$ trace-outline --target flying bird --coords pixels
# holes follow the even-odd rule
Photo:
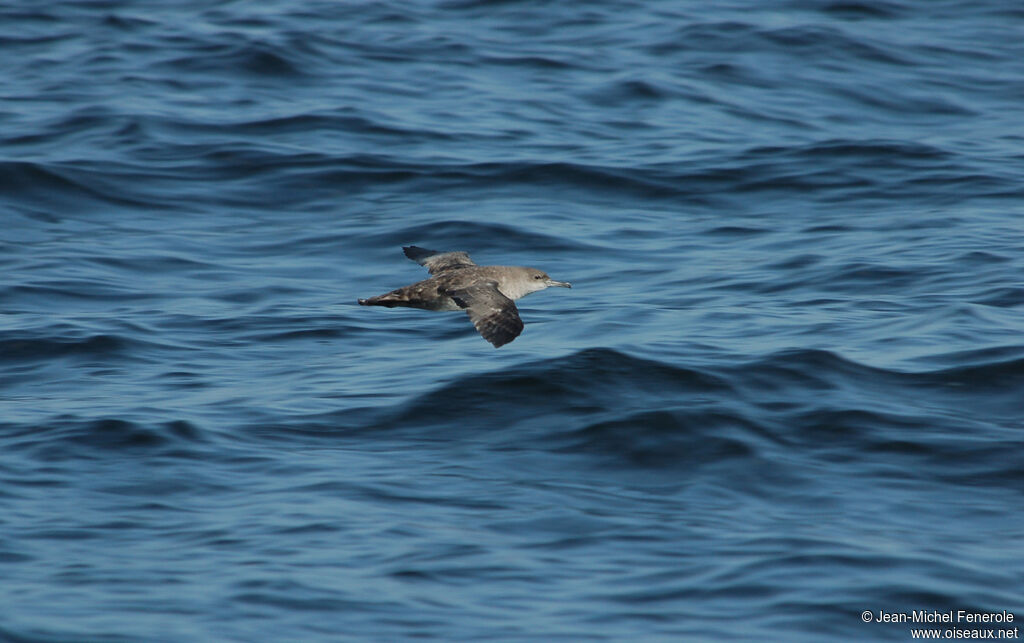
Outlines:
[[[479,334],[496,348],[511,342],[522,332],[524,326],[514,302],[528,294],[554,286],[572,288],[570,283],[553,280],[544,272],[535,268],[508,266],[477,266],[464,251],[442,252],[410,246],[403,248],[405,255],[425,267],[432,276],[428,279],[367,299],[359,299],[358,304],[367,306],[408,307],[436,311],[465,310]]]

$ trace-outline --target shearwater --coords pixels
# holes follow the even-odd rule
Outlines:
[[[358,300],[359,304],[368,306],[409,307],[437,311],[465,310],[479,334],[496,348],[513,341],[522,331],[524,326],[514,301],[528,294],[554,286],[571,288],[571,283],[552,280],[544,271],[527,267],[505,266],[477,266],[464,251],[441,252],[411,246],[403,248],[405,255],[427,268],[432,277],[378,296]]]

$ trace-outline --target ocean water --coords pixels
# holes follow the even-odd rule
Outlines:
[[[664,640],[910,640],[912,623],[862,622],[862,612],[1010,613],[1018,620],[984,625],[1010,634],[1024,616],[1024,12],[1015,2],[954,0],[657,2],[457,1],[371,2],[43,0],[0,3],[0,639],[7,641]],[[461,314],[360,307],[355,301],[425,277],[401,245],[468,251],[481,264],[534,265],[575,286],[533,294],[519,302],[525,332],[495,351]]]

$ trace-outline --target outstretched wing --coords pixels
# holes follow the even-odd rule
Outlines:
[[[403,247],[404,254],[409,258],[426,267],[432,275],[448,270],[476,265],[465,251],[441,252],[422,248],[415,246]]]
[[[472,323],[481,336],[497,348],[512,341],[522,332],[524,325],[519,316],[517,308],[512,300],[504,296],[498,289],[496,281],[488,281],[460,289],[450,290],[446,292],[458,305],[466,310]]]

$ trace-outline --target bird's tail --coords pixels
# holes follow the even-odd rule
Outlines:
[[[386,307],[409,306],[408,300],[400,295],[396,290],[391,292],[365,299],[358,299],[358,304],[366,306],[382,306]]]

